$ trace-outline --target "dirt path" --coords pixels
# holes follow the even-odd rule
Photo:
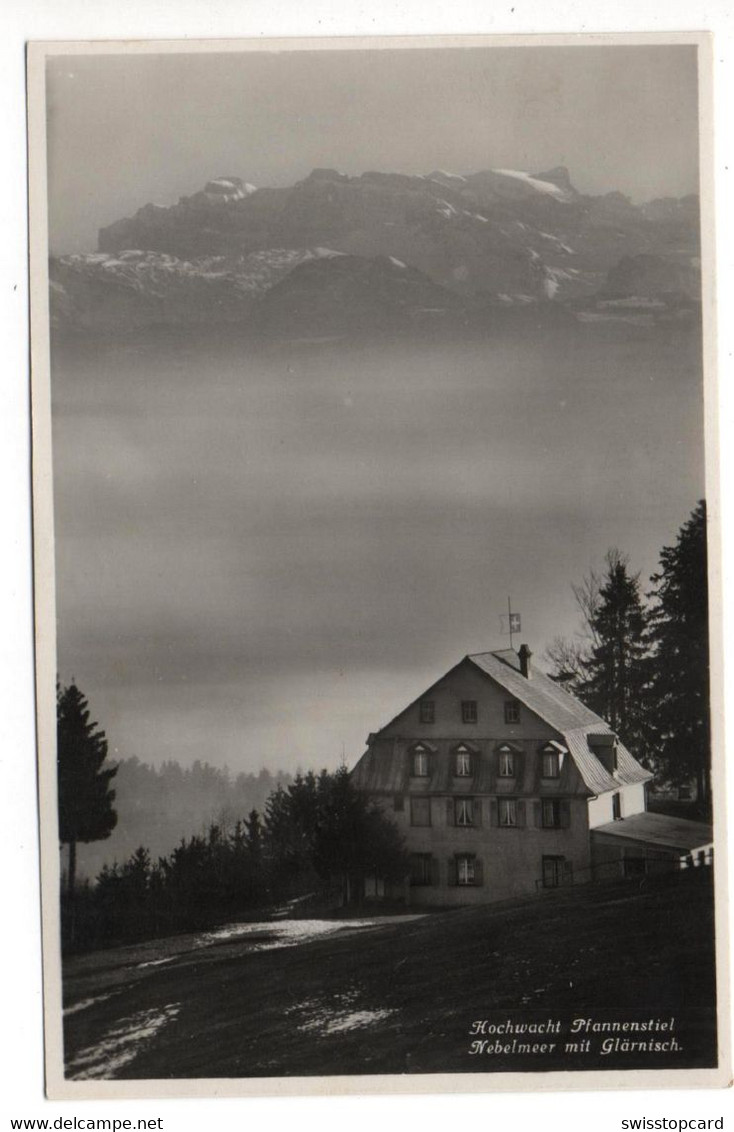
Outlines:
[[[174,973],[165,983],[177,988],[179,976],[185,984],[179,997],[190,1000],[192,969],[199,980],[211,967],[246,961],[261,953],[301,947],[318,940],[348,938],[362,933],[394,930],[400,925],[414,922],[422,917],[415,914],[385,918],[375,917],[345,920],[305,919],[234,923],[208,931],[166,938],[98,952],[70,959],[64,966],[64,1010],[67,1075],[72,1079],[114,1078],[143,1051],[153,1037],[180,1014],[180,1002],[159,1002],[160,979],[154,978],[163,968],[172,965]],[[343,1010],[322,1019],[325,1032],[336,1032],[370,1024],[389,1012],[353,1009],[355,993],[342,995]],[[304,1032],[321,1028],[319,1009],[314,1005],[304,1026]],[[78,1036],[87,1044],[79,1045]]]
[[[510,906],[467,909],[421,918],[406,917],[361,921],[291,921],[249,925],[78,958],[67,966],[65,1031],[68,1075],[74,1078],[131,1078],[262,1077],[384,1073],[615,1068],[684,1068],[715,1063],[715,1011],[710,886],[696,878],[642,886],[628,885],[563,892]],[[584,1017],[642,1019],[675,1017],[676,1051],[632,1057],[623,1049],[608,1057],[568,1056],[561,1046],[548,1057],[491,1056],[479,1062],[469,1054],[469,1030],[475,1018],[514,1019],[528,1023]]]

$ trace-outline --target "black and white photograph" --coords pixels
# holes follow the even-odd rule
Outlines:
[[[470,1090],[724,1085],[729,1079],[722,723],[715,707],[721,682],[719,525],[710,257],[710,39],[702,34],[635,36],[32,44],[30,48],[34,519],[47,1087],[52,1098],[328,1091]]]

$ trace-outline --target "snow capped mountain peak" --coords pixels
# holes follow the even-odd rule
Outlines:
[[[520,181],[529,188],[541,194],[549,196],[564,203],[573,198],[570,191],[550,181],[540,179],[526,172],[508,169],[494,169],[494,173],[499,176],[512,178]]]
[[[467,182],[465,176],[441,169],[437,169],[428,174],[427,180],[456,185]]]
[[[243,199],[256,191],[256,187],[248,182],[244,182],[238,177],[220,177],[207,182],[203,192],[212,203],[228,203],[232,201]]]
[[[531,174],[537,180],[553,183],[560,188],[576,193],[572,184],[568,168],[564,165],[558,165],[548,170]]]
[[[351,176],[323,167],[293,185],[256,190],[237,176],[215,176],[196,193],[160,210],[149,205],[101,230],[96,257],[63,258],[56,279],[72,297],[105,284],[105,293],[153,316],[153,300],[182,318],[201,297],[207,310],[236,314],[245,299],[255,303],[290,272],[302,266],[299,278],[325,280],[361,278],[362,267],[371,284],[366,290],[397,285],[393,298],[401,293],[417,270],[455,294],[482,302],[488,295],[531,296],[534,301],[555,300],[554,305],[585,298],[596,291],[621,257],[639,254],[641,249],[667,256],[672,230],[682,255],[698,255],[696,205],[675,201],[654,202],[646,211],[617,193],[591,197],[577,192],[565,166],[537,172],[512,168],[486,169],[463,175],[439,167],[428,175],[373,171]],[[654,284],[670,271],[667,258]]]

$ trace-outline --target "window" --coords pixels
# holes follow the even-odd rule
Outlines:
[[[505,701],[504,708],[504,716],[506,724],[518,724],[520,721],[520,703],[514,699],[510,701]]]
[[[526,801],[520,798],[500,796],[489,800],[490,822],[492,826],[503,828],[526,828]],[[542,826],[542,813],[541,804],[538,800],[536,804],[535,817],[535,824],[538,829]]]
[[[517,804],[515,799],[500,798],[498,804],[498,813],[499,825],[506,827],[515,827],[517,824]]]
[[[421,700],[419,712],[421,723],[432,724],[435,722],[435,702],[431,700]]]
[[[614,775],[618,768],[618,757],[616,737],[612,732],[588,736],[588,745],[609,775]]]
[[[515,776],[515,756],[513,751],[508,747],[501,747],[499,750],[499,776],[509,778]]]
[[[612,775],[616,773],[618,764],[617,757],[617,752],[616,747],[603,749],[597,748],[595,752],[607,772]]]
[[[542,767],[541,772],[543,778],[555,778],[559,777],[560,771],[560,765],[559,752],[554,748],[550,747],[546,747],[541,751],[542,759]]]
[[[404,812],[404,797],[401,795],[395,795],[393,803],[395,812]]]
[[[621,798],[619,792],[612,795],[612,812],[613,820],[621,820]]]
[[[431,854],[411,854],[409,859],[410,875],[410,886],[428,886],[434,883],[433,868],[433,859]]]
[[[461,886],[474,885],[476,882],[476,870],[475,857],[468,855],[461,855],[456,858],[457,880],[457,884]]]
[[[410,824],[413,826],[431,826],[430,798],[410,798]]]
[[[478,718],[477,707],[477,701],[462,701],[461,707],[462,711],[462,722],[467,723],[476,723]]]
[[[569,862],[562,856],[543,856],[542,861],[542,878],[543,886],[547,888],[557,887],[565,883],[571,883],[572,879],[571,862]]]
[[[474,799],[470,798],[456,798],[454,804],[454,810],[455,826],[474,826]]]
[[[477,858],[475,854],[461,853],[449,858],[448,863],[448,881],[449,885],[472,886],[483,886],[483,861]]]
[[[428,752],[426,748],[422,746],[416,746],[412,751],[411,775],[415,777],[427,777],[429,773],[429,761]]]
[[[472,777],[472,759],[470,751],[465,747],[461,746],[455,750],[454,771],[455,776],[460,777]]]
[[[518,802],[513,798],[499,798],[497,805],[497,814],[500,821],[500,825],[518,825]]]
[[[542,828],[555,828],[561,826],[560,801],[557,799],[542,799]]]

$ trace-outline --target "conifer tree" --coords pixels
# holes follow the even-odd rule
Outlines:
[[[408,859],[401,834],[395,825],[368,796],[354,788],[346,767],[341,767],[325,782],[321,797],[320,818],[313,845],[313,860],[317,873],[324,879],[338,877],[341,882],[343,901],[348,902],[355,897],[359,898],[366,877],[373,874],[391,882],[402,879],[408,871]]]
[[[546,651],[546,659],[551,666],[550,675],[609,723],[637,758],[648,764],[651,739],[650,714],[650,668],[648,614],[642,602],[638,575],[630,575],[627,558],[616,549],[607,551],[603,573],[592,569],[582,582],[572,587],[581,618],[580,628],[573,638],[557,637]]]
[[[360,893],[365,875],[377,874],[387,880],[401,878],[407,871],[407,859],[398,829],[368,797],[355,789],[345,767],[332,774],[323,771],[317,776],[310,772],[297,778],[287,790],[278,789],[271,796],[266,807],[263,845],[276,887],[297,892],[319,879],[323,882],[339,880],[344,898]]]
[[[640,594],[639,576],[629,574],[627,559],[615,549],[607,553],[605,572],[599,590],[597,606],[592,616],[592,626],[595,641],[587,660],[585,676],[579,689],[580,698],[606,721],[638,758],[645,760],[649,738],[649,706],[648,685],[650,676],[647,655],[647,636],[646,617]]]
[[[252,809],[244,823],[245,832],[244,839],[248,852],[254,862],[259,864],[262,856],[263,826],[261,818],[259,813],[256,809]]]
[[[662,776],[677,786],[696,778],[699,801],[704,808],[710,804],[710,698],[706,516],[706,502],[701,500],[680,530],[675,545],[663,548],[660,556],[661,570],[653,576],[652,632],[654,676],[652,689],[655,707],[658,768]]]
[[[115,793],[109,786],[117,771],[117,767],[103,768],[108,752],[108,745],[104,731],[99,730],[97,722],[91,721],[87,700],[74,682],[66,688],[57,687],[57,772],[59,835],[60,843],[69,847],[67,886],[69,896],[73,897],[76,878],[76,848],[78,842],[88,842],[107,838],[115,827],[118,815],[113,807]]]

